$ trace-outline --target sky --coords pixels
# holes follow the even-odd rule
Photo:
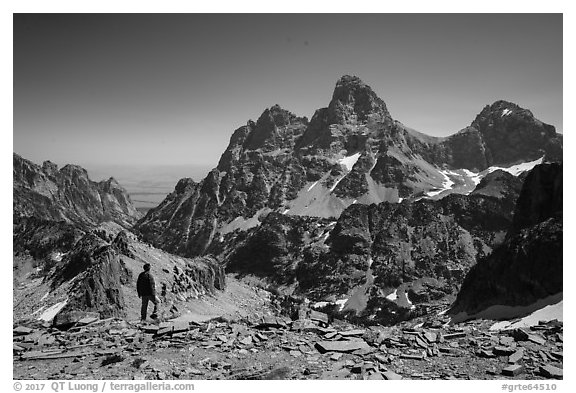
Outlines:
[[[265,108],[277,104],[300,116],[311,117],[316,109],[328,106],[337,79],[346,74],[359,76],[385,101],[393,118],[423,133],[440,136],[451,135],[469,124],[484,106],[502,98],[517,103],[562,133],[562,14],[131,14],[15,14],[13,20],[13,151],[37,163],[48,159],[61,165],[71,162],[89,167],[100,165],[187,165],[214,168],[235,129],[259,117]]]

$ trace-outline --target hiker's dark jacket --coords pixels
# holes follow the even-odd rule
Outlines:
[[[146,296],[156,296],[155,288],[155,284],[153,276],[151,275],[149,271],[143,271],[139,276],[137,282],[137,291],[139,297]]]

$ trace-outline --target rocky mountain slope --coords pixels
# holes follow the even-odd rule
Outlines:
[[[25,316],[50,322],[58,318],[66,320],[91,313],[103,318],[112,316],[123,317],[139,315],[139,303],[136,291],[136,279],[145,263],[151,263],[158,296],[161,301],[161,315],[167,318],[179,316],[186,312],[189,301],[225,288],[224,269],[213,258],[201,257],[190,259],[174,256],[139,241],[134,235],[115,224],[105,224],[94,230],[82,231],[65,223],[46,222],[43,226],[36,225],[31,239],[25,231],[15,233],[19,246],[15,255],[14,272],[14,316],[20,318]],[[45,240],[45,248],[36,247],[38,238]]]
[[[59,170],[53,163],[45,162],[41,167],[14,154],[14,214],[13,218],[14,280],[14,315],[20,316],[27,315],[44,320],[67,319],[90,312],[102,317],[119,316],[123,317],[138,310],[135,280],[144,263],[150,263],[153,267],[159,293],[164,305],[163,311],[169,316],[178,316],[186,309],[180,304],[225,287],[223,267],[212,258],[204,257],[193,259],[177,257],[143,243],[127,229],[140,217],[125,190],[113,178],[98,183],[90,180],[85,169],[70,164]]]
[[[90,181],[86,170],[76,165],[67,165],[59,170],[55,164],[45,161],[41,167],[13,153],[13,214],[15,223],[22,217],[33,217],[44,220],[57,221],[62,221],[84,227],[93,227],[102,222],[113,221],[126,228],[131,227],[141,216],[132,203],[128,194],[113,178],[99,182]]]
[[[495,249],[493,253],[482,259],[474,266],[466,277],[451,312],[457,318],[463,319],[479,314],[485,315],[496,314],[499,308],[507,307],[509,318],[515,307],[520,311],[527,306],[546,299],[556,302],[560,300],[563,289],[563,225],[562,212],[563,172],[561,164],[543,164],[537,166],[528,174],[517,202],[513,223],[507,234],[505,242]]]
[[[208,250],[226,264],[228,271],[259,276],[287,292],[321,302],[341,305],[338,311],[350,311],[362,317],[365,321],[389,324],[408,317],[409,311],[456,292],[465,275],[478,258],[484,257],[503,241],[506,232],[512,224],[512,214],[522,183],[520,179],[504,171],[495,171],[485,177],[470,195],[450,195],[440,200],[403,201],[399,203],[384,202],[371,205],[354,204],[345,209],[337,221],[319,218],[284,215],[274,212],[267,214],[260,225],[245,232],[238,231],[226,235],[223,243],[216,243]]]
[[[562,138],[552,127],[535,119],[531,112],[512,103],[500,101],[484,108],[472,123],[461,131],[446,138],[431,137],[410,129],[392,118],[383,100],[368,86],[356,77],[344,76],[337,83],[328,106],[316,111],[310,120],[295,115],[277,106],[265,110],[256,122],[249,122],[235,131],[217,166],[199,184],[187,178],[180,180],[175,189],[157,208],[151,210],[135,225],[147,241],[163,249],[186,256],[201,255],[228,233],[257,226],[264,215],[273,212],[294,216],[322,217],[336,219],[350,205],[425,199],[438,199],[452,193],[469,194],[484,176],[498,169],[504,169],[516,175],[545,160],[562,160]]]

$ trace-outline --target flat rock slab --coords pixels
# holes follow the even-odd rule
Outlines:
[[[327,314],[313,310],[311,310],[310,313],[310,319],[313,320],[324,323],[324,324],[328,325],[329,320]]]
[[[458,332],[454,333],[445,334],[443,337],[443,338],[448,340],[451,339],[461,338],[466,337],[466,333],[464,332]]]
[[[421,354],[402,354],[400,357],[403,359],[419,360],[423,360],[425,357]]]
[[[483,349],[478,352],[477,351],[477,355],[480,357],[487,358],[493,358],[497,356],[490,350]]]
[[[496,346],[493,350],[494,354],[498,355],[499,356],[508,356],[513,354],[514,352],[515,354],[515,349],[510,347],[498,346]]]
[[[377,372],[375,372],[370,374],[364,379],[369,380],[384,380],[384,378],[381,373]]]
[[[81,319],[77,322],[77,325],[82,326],[88,325],[95,322],[99,320],[99,318],[94,316],[88,316]]]
[[[156,332],[156,336],[161,336],[172,332],[172,326],[167,326],[169,327],[159,327]]]
[[[60,327],[60,328],[69,326],[75,324],[81,320],[88,318],[95,318],[99,319],[101,315],[97,312],[91,312],[72,310],[73,311],[61,312],[54,317],[53,324],[56,327]]]
[[[381,373],[386,380],[402,380],[403,378],[402,376],[398,374],[391,371],[386,371]]]
[[[353,355],[362,356],[367,356],[367,355],[375,353],[377,350],[378,349],[369,346],[368,348],[362,348],[358,350],[352,352]]]
[[[563,358],[563,352],[561,351],[551,351],[550,354],[557,359],[562,360]]]
[[[525,330],[521,328],[517,328],[511,333],[513,338],[517,341],[527,341],[530,334],[525,331]]]
[[[354,329],[356,330],[343,331],[339,331],[338,334],[339,334],[343,337],[356,336],[362,336],[366,331],[362,329]]]
[[[323,372],[320,376],[321,381],[322,380],[337,380],[346,379],[351,375],[349,371],[346,369],[341,369],[337,370],[332,370]]]
[[[322,330],[324,329],[320,327],[317,324],[310,320],[297,320],[292,323],[291,329],[294,331],[307,332],[311,332],[319,334],[323,334]]]
[[[502,374],[508,376],[515,376],[524,373],[524,367],[521,365],[516,364],[505,367],[502,371]]]
[[[545,365],[547,366],[540,366],[539,371],[542,376],[549,378],[553,378],[562,379],[563,377],[563,370],[559,368],[549,365]]]
[[[424,349],[428,348],[428,345],[424,340],[417,336],[415,341],[417,345]]]
[[[388,356],[381,354],[376,354],[375,353],[374,358],[381,363],[387,363],[389,360]]]
[[[361,349],[366,349],[370,347],[364,340],[360,339],[354,339],[356,340],[336,341],[320,341],[316,342],[315,346],[321,353],[330,352],[352,352]]]
[[[331,354],[330,359],[336,361],[340,359],[343,355],[343,353],[337,352]]]
[[[542,337],[537,335],[531,334],[529,334],[527,339],[530,341],[540,345],[544,345],[546,342],[546,340]]]
[[[524,354],[524,350],[525,349],[521,348],[509,356],[508,361],[510,363],[517,363],[523,358]]]
[[[34,330],[30,328],[23,326],[17,326],[17,327],[13,329],[13,335],[19,336],[22,335],[26,335],[31,334]]]
[[[189,323],[185,322],[177,321],[178,322],[174,322],[172,326],[172,332],[175,333],[184,332],[188,331],[190,327]]]
[[[280,319],[273,316],[264,316],[261,322],[256,325],[257,330],[258,329],[269,328],[281,328],[286,327],[286,324],[281,320]]]
[[[155,325],[143,325],[145,326],[141,326],[142,331],[143,331],[146,333],[150,333],[155,334],[159,330],[159,326]]]
[[[429,343],[433,343],[436,342],[437,338],[437,334],[433,332],[426,332],[424,333],[424,337]]]
[[[247,336],[240,340],[239,341],[240,343],[246,345],[251,345],[253,342],[252,336]]]

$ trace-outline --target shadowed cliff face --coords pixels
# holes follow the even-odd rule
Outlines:
[[[563,241],[562,200],[562,164],[543,164],[535,167],[527,176],[515,209],[513,224],[507,234],[506,241],[490,255],[482,259],[467,275],[456,300],[451,310],[452,314],[464,313],[471,316],[493,305],[520,306],[527,306],[538,300],[563,291],[563,275],[562,263]]]
[[[13,213],[15,222],[21,217],[34,217],[45,220],[63,221],[83,227],[92,227],[104,221],[112,221],[126,228],[131,227],[141,216],[132,203],[126,191],[112,178],[106,181],[94,182],[90,180],[85,169],[74,165],[67,165],[59,170],[55,164],[47,161],[41,167],[15,154],[13,154],[13,194],[14,198]]]
[[[309,121],[276,106],[266,109],[256,122],[250,121],[235,131],[217,166],[199,183],[181,179],[174,191],[156,208],[152,210],[134,226],[147,241],[166,250],[185,256],[203,255],[216,245],[224,235],[234,230],[246,230],[260,223],[259,217],[270,212],[283,213],[292,216],[307,216],[337,219],[349,205],[418,200],[422,198],[439,199],[451,193],[468,194],[473,191],[479,179],[489,173],[492,165],[508,166],[545,157],[561,161],[562,140],[553,127],[536,120],[530,112],[503,100],[485,108],[470,125],[454,135],[444,138],[431,137],[412,130],[392,118],[384,102],[371,88],[356,77],[344,76],[337,82],[328,107],[317,110]]]
[[[545,156],[552,161],[562,161],[562,137],[556,133],[554,126],[543,123],[534,117],[532,112],[517,105],[506,101],[498,101],[485,107],[472,123],[472,127],[476,128],[480,133],[486,150],[486,160],[488,165],[498,165],[509,162],[530,161]]]

